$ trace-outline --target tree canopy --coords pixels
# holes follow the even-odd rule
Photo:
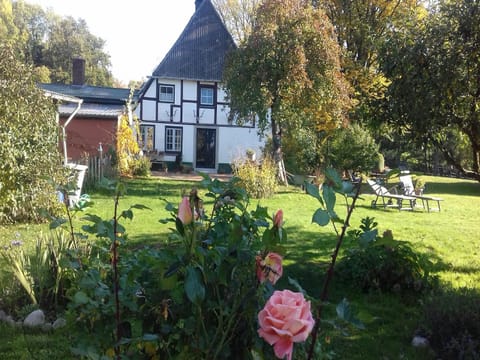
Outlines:
[[[375,121],[378,116],[377,100],[382,99],[389,81],[380,70],[379,52],[382,47],[389,37],[392,31],[404,28],[405,24],[412,21],[416,23],[420,22],[427,14],[422,2],[418,0],[378,0],[362,1],[340,0],[328,0],[326,1],[316,1],[320,6],[324,6],[327,14],[334,25],[340,46],[344,49],[344,55],[342,65],[348,80],[355,89],[356,108],[353,113],[355,120],[368,124]]]
[[[239,44],[244,43],[252,31],[256,11],[262,0],[211,0],[223,21],[236,43]]]
[[[49,10],[45,11],[38,5],[32,5],[20,0],[12,2],[13,31],[17,35],[12,40],[21,53],[25,63],[33,65],[39,81],[44,82],[62,82],[67,83],[71,82],[72,59],[78,57],[86,59],[85,80],[89,85],[108,86],[113,86],[113,79],[110,69],[110,57],[103,49],[105,44],[104,40],[91,34],[86,23],[83,19],[75,19],[71,17],[61,17]],[[2,32],[0,24],[0,37]],[[11,2],[6,0],[7,4]]]
[[[257,12],[254,30],[246,42],[230,55],[227,61],[224,81],[231,104],[231,112],[239,118],[250,118],[252,114],[257,114],[261,130],[271,127],[273,136],[301,126],[311,126],[318,130],[335,128],[345,120],[349,102],[349,88],[340,70],[340,49],[336,41],[332,25],[322,10],[313,8],[308,1],[298,0],[267,0],[262,3]]]
[[[474,174],[479,180],[480,153],[480,2],[475,0],[450,1],[445,0],[439,2],[423,28],[417,26],[409,31],[398,32],[386,51],[384,70],[391,78],[392,82],[389,88],[387,108],[393,125],[409,129],[413,137],[425,143],[432,143],[441,150],[448,162],[463,172],[467,172],[456,157],[450,141],[452,131],[457,131],[469,139],[471,151],[471,163]]]

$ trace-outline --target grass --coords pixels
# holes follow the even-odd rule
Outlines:
[[[407,241],[420,253],[427,255],[434,264],[431,270],[443,284],[456,288],[465,287],[480,287],[480,244],[478,240],[480,229],[480,183],[462,179],[423,176],[427,185],[425,194],[443,198],[442,211],[429,213],[418,209],[413,212],[400,212],[394,209],[374,209],[370,205],[374,198],[365,187],[351,219],[351,228],[358,228],[363,217],[375,217],[380,233],[388,229],[392,230],[395,239]],[[366,324],[366,330],[347,329],[349,336],[344,336],[341,330],[328,328],[328,333],[321,336],[322,345],[327,349],[333,350],[339,359],[434,359],[428,351],[414,349],[410,344],[413,333],[419,325],[421,299],[403,298],[399,296],[376,293],[365,293],[334,280],[330,293],[330,304],[336,304],[345,296],[358,311],[360,319]],[[312,215],[319,204],[298,187],[284,187],[271,199],[251,201],[252,210],[257,204],[267,207],[272,215],[277,209],[283,209],[288,240],[284,273],[298,280],[310,295],[318,296],[323,283],[323,277],[337,238],[331,226],[322,228],[310,222]],[[181,194],[199,183],[145,178],[128,181],[128,195],[120,202],[120,209],[125,209],[134,203],[148,206],[151,210],[134,211],[134,220],[125,223],[129,236],[129,247],[161,243],[169,231],[167,226],[158,221],[168,216],[163,199],[178,204]],[[47,231],[47,225],[4,226],[0,228],[0,246],[8,245],[17,236],[29,243],[39,231]],[[90,211],[103,217],[112,217],[113,202],[109,194],[93,193],[92,197],[96,204]],[[34,341],[31,336],[15,338],[21,333],[12,332],[3,343],[13,346],[0,345],[0,358],[12,358],[10,349],[21,347],[21,341]],[[338,214],[344,218],[343,200],[338,198]],[[334,309],[329,307],[327,314],[333,317]],[[43,346],[49,346],[46,338]]]

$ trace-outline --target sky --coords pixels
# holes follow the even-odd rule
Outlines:
[[[83,18],[86,22],[90,33],[106,41],[103,51],[110,55],[111,65],[110,69],[114,77],[119,80],[127,86],[129,81],[146,79],[158,65],[180,35],[194,12],[194,7],[195,0],[132,0],[128,1],[116,0],[24,0],[28,3],[40,5],[44,10],[50,9],[59,16],[71,16],[76,19]]]

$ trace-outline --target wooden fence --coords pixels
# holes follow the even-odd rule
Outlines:
[[[86,178],[86,183],[89,185],[94,185],[98,183],[102,178],[111,178],[116,176],[116,172],[114,167],[112,167],[111,161],[109,157],[92,156],[88,158],[88,168]]]

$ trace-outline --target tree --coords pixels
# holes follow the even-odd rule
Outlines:
[[[367,172],[372,170],[378,165],[379,151],[378,146],[368,130],[364,129],[358,124],[352,124],[351,126],[334,131],[328,140],[324,150],[328,166],[331,166],[346,173],[352,172]]]
[[[19,44],[21,45],[24,61],[37,67],[42,65],[44,61],[43,60],[45,44],[48,35],[49,25],[49,20],[46,14],[39,5],[28,4],[23,1],[14,1],[13,6],[14,22],[20,34]]]
[[[56,120],[54,105],[36,85],[32,75],[32,69],[21,62],[10,45],[0,44],[0,186],[0,222],[29,221],[38,221],[40,208],[53,209],[56,203],[55,189],[49,180],[58,180],[60,176],[60,155],[58,149],[58,128]]]
[[[46,77],[50,77],[47,82],[58,82],[69,83],[72,79],[71,71],[73,58],[78,57],[85,59],[86,66],[85,73],[85,80],[89,85],[108,86],[113,86],[113,78],[109,69],[111,65],[109,55],[104,52],[105,41],[91,34],[86,23],[83,19],[76,20],[71,17],[61,17],[49,10],[45,12],[39,5],[33,5],[20,1],[14,1],[13,6],[13,20],[19,34],[16,41],[23,55],[23,61],[34,66],[40,81],[45,82]]]
[[[13,14],[12,5],[10,0],[0,0],[0,44],[9,42],[10,44],[15,43],[16,39],[18,35],[18,30],[15,25],[13,19]]]
[[[260,4],[261,0],[211,0],[234,40],[238,44],[244,43],[252,31],[254,20],[256,10]]]
[[[427,21],[424,29],[416,27],[408,32],[398,32],[386,52],[385,72],[391,77],[392,83],[389,88],[389,99],[385,106],[388,110],[392,121],[395,125],[409,129],[413,137],[424,143],[432,143],[441,151],[449,163],[465,174],[469,171],[463,167],[449,145],[450,130],[457,130],[468,138],[470,144],[473,176],[480,180],[480,44],[480,2],[476,0],[453,1],[445,0],[440,2]]]
[[[306,0],[265,0],[258,9],[255,24],[255,28],[246,43],[230,54],[224,73],[224,82],[230,102],[231,114],[239,120],[252,119],[252,115],[258,116],[258,124],[261,132],[271,129],[274,157],[277,163],[282,163],[281,138],[283,133],[287,134],[303,127],[310,128],[314,131],[334,129],[346,120],[346,111],[349,106],[349,87],[340,70],[340,49],[336,41],[332,25],[322,10],[313,8]]]
[[[363,1],[341,0],[328,0],[323,2],[315,1],[325,7],[327,14],[334,25],[340,46],[344,49],[343,67],[347,78],[355,89],[357,103],[354,114],[356,119],[365,123],[375,122],[379,116],[379,109],[377,105],[377,100],[382,99],[389,81],[380,70],[378,53],[392,30],[402,28],[410,21],[420,22],[426,15],[426,11],[420,0],[375,0]]]
[[[49,37],[45,51],[45,63],[52,71],[51,78],[52,82],[62,82],[66,83],[71,82],[71,76],[72,58],[79,57],[85,59],[85,81],[90,85],[112,86],[112,75],[108,69],[110,66],[110,57],[102,51],[105,41],[91,34],[86,23],[83,19],[76,20],[71,17],[62,18],[54,17],[49,32]]]

